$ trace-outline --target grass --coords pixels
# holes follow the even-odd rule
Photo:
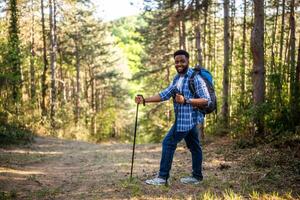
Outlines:
[[[32,197],[34,198],[35,197],[38,199],[45,199],[46,196],[47,198],[48,199],[54,199],[60,192],[60,188],[58,187],[54,188],[50,188],[44,187],[43,188],[36,191],[32,193]]]
[[[129,191],[130,191],[130,196],[136,197],[141,195],[141,185],[140,180],[136,179],[138,178],[131,177],[133,178],[129,178],[121,181],[121,187]]]

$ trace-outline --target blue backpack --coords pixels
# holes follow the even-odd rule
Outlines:
[[[207,114],[212,113],[212,112],[217,110],[217,100],[213,83],[213,78],[210,72],[202,67],[198,65],[197,64],[193,70],[195,70],[189,79],[189,88],[193,95],[193,96],[197,96],[195,87],[194,78],[196,75],[200,75],[203,79],[205,83],[209,93],[211,100],[211,101],[210,105],[203,107],[197,107],[197,109],[198,109],[205,114]]]

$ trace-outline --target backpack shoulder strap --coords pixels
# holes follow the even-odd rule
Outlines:
[[[199,72],[201,75],[201,68],[195,67],[193,70],[193,72],[191,76],[188,81],[189,90],[190,90],[194,97],[196,95],[195,82],[195,77]]]

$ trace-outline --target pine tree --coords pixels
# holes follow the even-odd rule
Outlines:
[[[255,135],[256,137],[260,136],[264,137],[264,115],[260,107],[261,107],[265,100],[265,77],[264,54],[264,0],[254,0],[254,24],[251,35],[251,49],[253,56],[253,94],[254,106],[258,110],[254,113]]]
[[[15,0],[10,0],[9,2],[10,20],[9,26],[8,45],[8,52],[6,56],[6,62],[10,69],[10,76],[9,74],[10,81],[10,85],[12,89],[12,98],[14,105],[15,113],[18,114],[19,112],[19,104],[21,100],[21,90],[20,92],[22,82],[21,81],[21,54],[20,50],[19,29],[18,19],[19,13],[18,15],[17,1]]]

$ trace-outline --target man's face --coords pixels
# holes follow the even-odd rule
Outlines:
[[[188,58],[184,55],[179,55],[175,56],[175,67],[179,75],[180,74],[185,74],[188,68],[189,62]]]

